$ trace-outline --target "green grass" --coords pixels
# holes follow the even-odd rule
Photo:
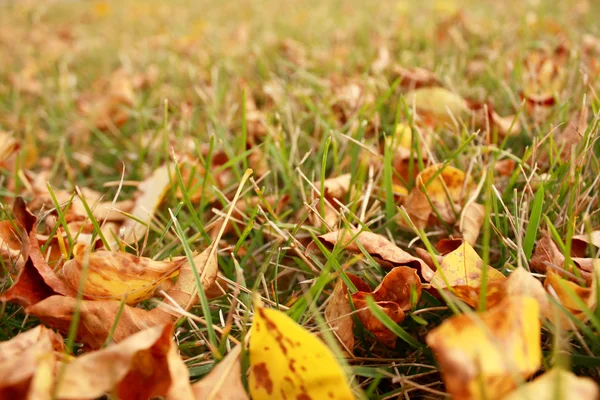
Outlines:
[[[47,172],[58,227],[66,230],[70,249],[79,232],[69,232],[64,214],[73,199],[61,204],[55,193],[89,187],[102,193],[104,199],[132,199],[136,187],[130,182],[144,180],[159,166],[169,162],[175,173],[174,181],[151,224],[142,255],[161,259],[201,251],[211,244],[213,228],[226,214],[247,167],[256,173],[242,189],[238,205],[255,196],[289,198],[284,208],[262,202],[233,217],[239,221],[219,242],[220,275],[229,287],[227,295],[209,301],[200,289],[201,302],[190,312],[203,317],[207,325],[196,325],[185,318],[178,343],[194,379],[206,375],[228,341],[213,326],[232,329],[227,335],[243,342],[255,292],[309,329],[327,331],[321,315],[338,276],[350,282],[344,271],[355,273],[376,287],[384,271],[369,257],[352,256],[339,247],[306,255],[308,242],[328,230],[323,224],[311,224],[309,207],[323,215],[326,205],[321,188],[325,179],[352,172],[351,187],[340,213],[341,226],[360,226],[385,236],[406,250],[411,242],[435,254],[434,243],[454,232],[446,224],[423,231],[402,229],[403,214],[392,184],[404,180],[393,167],[394,154],[385,138],[393,136],[398,123],[406,123],[414,130],[409,174],[428,162],[419,145],[411,105],[405,102],[400,81],[390,68],[379,74],[371,70],[381,45],[389,50],[392,63],[433,70],[445,86],[466,98],[490,101],[501,116],[516,114],[522,131],[487,144],[486,133],[476,129],[468,119],[435,126],[429,150],[435,161],[467,171],[476,184],[484,180],[477,201],[485,206],[487,218],[474,250],[488,263],[504,273],[529,262],[541,229],[550,232],[571,265],[571,237],[599,228],[600,154],[598,119],[600,84],[591,74],[582,40],[587,33],[599,37],[598,6],[590,0],[588,12],[579,11],[585,1],[533,2],[427,1],[418,6],[403,1],[258,1],[123,0],[43,3],[11,1],[0,4],[0,131],[9,132],[22,142],[14,169],[0,163],[1,219],[14,219],[9,207],[18,195],[34,200],[24,173]],[[396,326],[384,313],[374,314],[401,339],[393,350],[378,344],[358,326],[355,357],[347,360],[356,382],[371,399],[436,397],[445,391],[432,354],[414,349],[425,345],[425,333],[462,308],[453,298],[439,299],[424,292],[413,317]],[[547,115],[536,123],[519,98],[526,72],[525,55],[538,48],[552,49],[565,41],[569,46],[564,83]],[[146,77],[149,81],[134,88],[132,102],[118,106],[129,117],[122,126],[97,127],[94,119],[78,110],[86,96],[105,96],[117,69],[122,69],[130,82]],[[575,322],[581,332],[569,334],[572,367],[578,374],[600,379],[599,310],[586,310],[592,323]],[[561,129],[584,105],[590,109],[589,125],[579,144],[565,160],[550,132]],[[5,304],[0,319],[0,339],[6,340],[38,323],[15,305]],[[206,172],[196,171],[197,183],[185,180],[179,164],[184,155],[197,160]],[[467,22],[449,27],[450,33],[443,41],[435,29],[461,9]],[[552,365],[554,330],[544,327],[544,365]],[[508,158],[517,165],[509,177],[500,177],[495,167]],[[2,261],[2,289],[12,285],[11,266]],[[342,92],[355,84],[360,95],[345,100]],[[95,234],[108,244],[98,221],[92,218]],[[477,76],[470,72],[476,59],[485,64]],[[257,174],[261,161],[267,166],[265,175]],[[83,203],[88,215],[95,205]],[[198,191],[204,194],[198,201],[191,199]],[[415,180],[404,181],[410,190]],[[156,79],[147,78],[155,69]]]

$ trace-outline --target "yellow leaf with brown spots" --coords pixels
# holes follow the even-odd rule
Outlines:
[[[255,400],[279,398],[292,400],[343,399],[355,399],[342,369],[331,350],[316,336],[303,328],[281,311],[264,308],[258,302],[255,306],[254,321],[251,330],[251,335],[249,348],[250,360],[249,388],[251,397]]]
[[[97,300],[119,300],[124,298],[127,304],[134,305],[151,297],[156,287],[163,281],[178,274],[181,266],[185,261],[186,257],[179,257],[171,261],[157,261],[144,257],[140,257],[124,252],[114,252],[103,250],[88,253],[89,246],[77,244],[73,250],[74,258],[65,263],[62,272],[64,280],[74,289],[79,290],[82,272],[86,265],[88,269],[85,282],[82,291],[86,298]]]
[[[436,271],[431,282],[433,287],[439,289],[445,289],[449,286],[456,295],[462,300],[473,307],[478,304],[479,294],[479,290],[481,285],[483,268],[484,268],[483,261],[468,242],[464,241],[459,247],[445,256],[440,266],[440,270]],[[487,292],[489,296],[497,292],[500,285],[507,279],[504,275],[498,271],[486,265],[487,279]]]
[[[538,302],[534,298],[525,296],[506,297],[501,303],[489,310],[480,314],[460,315],[450,318],[428,334],[427,343],[432,349],[439,364],[447,391],[456,399],[500,399],[505,394],[515,389],[520,381],[527,378],[537,371],[541,362],[541,328],[538,316],[539,310]]]

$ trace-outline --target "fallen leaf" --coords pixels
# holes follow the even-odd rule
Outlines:
[[[400,266],[408,266],[415,269],[427,280],[431,279],[433,272],[431,268],[420,259],[409,254],[381,235],[366,231],[348,230],[343,230],[345,229],[327,233],[318,237],[322,244],[331,249],[337,244],[346,250],[352,252],[357,253],[361,252],[359,244],[363,247],[370,256],[383,267],[389,269]],[[311,251],[318,245],[311,243],[307,248],[307,252]]]
[[[403,321],[405,317],[405,312],[410,310],[412,306],[419,302],[422,290],[422,286],[416,270],[408,267],[401,266],[393,268],[383,279],[379,286],[374,291],[361,289],[357,292],[350,295],[358,316],[365,328],[371,332],[378,340],[391,347],[395,347],[396,335],[383,325],[383,323],[372,314],[367,305],[367,297],[372,296],[376,303],[395,323],[399,323]],[[369,287],[365,284],[359,287]],[[411,295],[414,291],[414,297]]]
[[[348,300],[347,295],[348,289],[342,280],[338,279],[333,292],[326,306],[324,314],[325,319],[332,329],[333,332],[345,350],[351,354],[355,344],[354,334],[353,332],[354,322],[351,315],[353,311]]]
[[[185,261],[186,257],[179,257],[171,261],[156,261],[146,257],[140,257],[121,251],[112,251],[100,250],[93,253],[87,245],[77,244],[73,250],[73,258],[65,263],[62,269],[62,278],[75,290],[79,290],[81,286],[81,277],[83,269],[87,268],[85,279],[82,290],[85,298],[99,300],[120,300],[124,298],[127,304],[134,305],[144,300],[151,298],[155,289],[162,281],[175,276],[179,273],[179,268]]]
[[[593,247],[596,253],[600,247],[600,230],[596,230],[589,233],[590,234],[575,235],[572,237],[571,248],[572,255],[579,258],[583,258],[586,257],[586,254],[589,247]],[[591,255],[595,256],[596,254]]]
[[[542,400],[591,399],[599,399],[600,393],[597,383],[592,379],[587,377],[578,377],[574,374],[559,367],[555,367],[533,380],[523,385],[513,392],[507,395],[503,400],[525,400],[529,399]]]
[[[320,203],[317,204],[316,209],[320,215],[316,215],[311,208],[310,213],[311,223],[316,227],[321,227],[324,222],[329,229],[334,228],[338,225],[340,205],[334,200],[343,201],[350,188],[351,176],[350,174],[345,174],[336,177],[325,179],[322,186],[320,182],[315,182],[313,183],[317,190],[315,193],[315,197],[320,198],[320,192],[323,192],[324,202],[324,213],[321,209]]]
[[[155,326],[134,334],[117,344],[113,344],[104,349],[85,354],[62,366],[64,373],[56,388],[56,397],[64,399],[98,398],[107,393],[113,393],[120,399],[146,399],[158,396],[181,399],[194,399],[186,367],[179,355],[178,348],[172,340],[173,324]],[[108,370],[111,373],[101,373]]]
[[[416,107],[417,111],[421,113],[425,116],[429,116],[440,122],[447,122],[455,118],[459,120],[470,112],[466,100],[454,93],[446,89],[439,87],[425,87],[408,92],[405,95],[406,103],[409,108]]]
[[[503,286],[504,293],[506,297],[521,296],[526,296],[535,298],[538,302],[540,309],[540,314],[549,319],[552,317],[551,306],[552,306],[542,283],[523,267],[519,267],[510,274]],[[493,307],[495,304],[488,304],[488,307]]]
[[[582,322],[586,322],[588,317],[580,305],[571,295],[575,295],[593,313],[597,306],[596,288],[600,277],[600,260],[595,265],[596,272],[590,287],[582,287],[573,282],[562,278],[559,273],[553,270],[548,270],[544,282],[544,286],[549,293],[570,313]],[[561,310],[560,315],[566,320],[558,322],[564,327],[569,329],[571,325],[567,321],[568,317]]]
[[[405,210],[417,228],[422,229],[434,223],[438,219],[437,214],[445,223],[454,224],[456,221],[456,215],[461,211],[463,202],[469,193],[470,189],[470,181],[462,171],[450,166],[445,166],[441,172],[438,172],[443,164],[437,164],[431,166],[420,172],[416,179],[416,184],[410,192],[404,203]]]
[[[495,163],[494,167],[500,176],[507,177],[511,176],[515,168],[516,164],[514,160],[508,158],[506,159],[500,160]]]
[[[575,281],[580,280],[574,271],[566,270],[564,266],[565,258],[550,236],[547,232],[543,232],[541,238],[537,241],[535,249],[530,262],[530,267],[534,270],[540,272],[545,272],[551,270],[559,273],[563,276]],[[595,259],[587,258],[572,257],[572,260],[578,268],[578,272],[587,286],[591,285],[593,276],[592,271],[592,265]]]
[[[463,237],[470,245],[474,246],[477,241],[485,216],[485,209],[483,205],[476,203],[470,203],[463,209],[460,220],[460,232],[462,233]]]
[[[60,352],[64,350],[63,339],[53,331],[40,325],[25,332],[21,333],[10,340],[0,343],[0,398],[9,399],[13,398],[37,400],[51,400],[51,387],[54,381],[53,374],[48,375],[48,364],[52,373],[55,361],[55,352]]]
[[[256,303],[249,346],[250,362],[249,388],[251,397],[255,400],[278,398],[309,399],[354,399],[348,380],[330,349],[313,334],[303,328],[281,311],[265,308]]]
[[[491,309],[480,314],[452,316],[427,335],[426,341],[433,351],[440,366],[446,389],[455,399],[498,399],[515,388],[519,382],[515,378],[528,378],[537,371],[541,363],[541,330],[539,318],[539,306],[534,298],[522,296],[510,296]]]
[[[119,319],[112,337],[114,341],[118,342],[139,331],[153,326],[172,322],[182,314],[176,309],[170,310],[163,307],[156,307],[150,311],[125,305],[121,313],[121,302],[113,300],[102,300],[98,301],[88,300],[79,301],[75,298],[54,295],[28,307],[26,311],[35,316],[48,325],[53,327],[64,333],[68,333],[75,310],[80,309],[80,321],[77,333],[77,340],[93,349],[101,347],[106,340],[118,315]],[[196,286],[193,269],[187,260],[180,268],[180,272],[176,285],[167,292],[168,297],[176,302],[177,307],[187,310],[197,301]],[[193,258],[197,270],[200,275],[203,289],[207,290],[216,280],[218,269],[216,253],[209,259],[212,247],[209,247]]]
[[[137,198],[131,213],[132,218],[128,219],[123,225],[121,229],[122,240],[127,244],[132,244],[144,237],[156,210],[162,201],[167,191],[171,184],[172,176],[168,165],[163,165],[155,170],[152,175],[140,184],[138,188],[141,194]],[[110,244],[111,249],[116,248],[118,244],[114,242]]]
[[[473,307],[477,306],[479,299],[479,291],[481,284],[483,267],[487,269],[487,295],[490,296],[497,294],[499,287],[506,279],[504,275],[493,268],[483,265],[483,261],[467,241],[463,241],[462,245],[444,257],[440,266],[440,269],[436,271],[431,281],[431,286],[439,290],[451,288],[458,298]]]
[[[437,77],[433,72],[426,69],[417,67],[413,68],[405,68],[399,65],[395,65],[392,72],[402,79],[400,83],[404,88],[408,88],[410,90],[421,88],[423,87],[438,86],[440,82]]]
[[[241,345],[238,345],[232,349],[226,357],[214,367],[208,375],[192,385],[192,389],[196,400],[245,400],[249,399],[241,379],[242,374],[240,357],[241,349]]]
[[[21,237],[22,235],[16,231],[14,223],[8,220],[0,221],[0,256],[7,265],[11,266],[15,264],[20,257],[22,248]]]
[[[0,131],[0,166],[8,166],[6,164],[13,154],[17,152],[20,148],[20,144],[14,136],[14,135],[4,131]]]

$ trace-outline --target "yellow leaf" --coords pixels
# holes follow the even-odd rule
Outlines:
[[[451,120],[451,115],[459,119],[468,112],[467,102],[460,96],[445,89],[440,87],[424,87],[410,92],[405,95],[406,102],[409,107],[415,106],[417,110],[430,115],[440,120],[446,121]]]
[[[504,398],[504,400],[528,400],[532,399],[539,400],[556,400],[579,399],[598,399],[600,396],[600,392],[597,384],[591,379],[587,377],[578,377],[571,372],[558,368],[554,368],[531,382],[527,383]]]
[[[456,399],[500,399],[505,394],[515,388],[521,379],[525,379],[537,371],[541,362],[541,328],[538,316],[539,308],[537,301],[533,297],[515,296],[505,298],[501,303],[484,313],[473,315],[460,315],[450,318],[428,334],[427,343],[432,349],[440,365],[444,382],[449,393]]]
[[[101,300],[115,299],[119,300],[125,297],[127,304],[133,305],[152,297],[155,288],[163,281],[178,274],[179,268],[185,261],[185,257],[179,257],[172,261],[155,261],[149,258],[136,256],[123,252],[114,252],[102,250],[86,254],[88,246],[77,243],[73,251],[75,257],[64,264],[63,271],[63,277],[68,284],[75,289],[79,289],[82,270],[87,263],[88,269],[85,283],[82,290],[86,298]]]
[[[249,388],[251,396],[254,400],[281,398],[305,400],[312,399],[355,399],[342,369],[331,351],[317,337],[300,326],[284,313],[276,310],[263,308],[260,304],[256,304],[249,348],[250,354],[250,365]]]
[[[441,271],[437,269],[431,281],[432,286],[438,289],[443,289],[448,287],[448,283],[457,296],[471,306],[476,306],[479,298],[479,289],[481,285],[483,261],[467,241],[463,241],[463,243],[455,250],[445,256],[440,266]],[[498,271],[486,265],[487,272],[488,296],[495,292],[506,279],[504,275]]]

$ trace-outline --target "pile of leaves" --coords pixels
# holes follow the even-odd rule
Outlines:
[[[415,10],[399,4],[350,2],[344,7],[314,2],[310,15],[283,2],[264,6],[259,17],[248,14],[252,7],[223,5],[210,10],[189,2],[98,1],[0,4],[0,113],[0,263],[2,267],[0,349],[0,398],[40,399],[151,398],[194,399],[342,399],[373,398],[540,399],[600,398],[600,186],[599,139],[600,40],[593,30],[595,4],[579,0],[570,9],[563,5],[483,5],[483,18],[468,4],[438,3]]]

